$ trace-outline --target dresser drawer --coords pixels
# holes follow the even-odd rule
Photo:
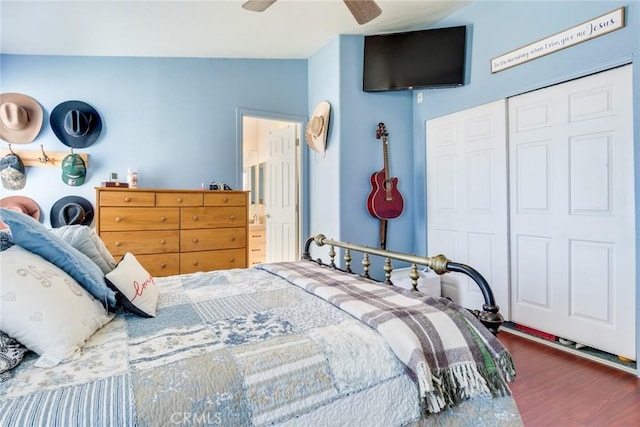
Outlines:
[[[246,252],[244,248],[242,249],[232,249],[212,251],[189,252],[180,254],[180,271],[182,274],[200,271],[204,271],[237,268],[244,268],[247,266],[246,259]]]
[[[246,228],[236,227],[238,228],[195,229],[193,230],[185,230],[181,231],[180,240],[180,246],[181,252],[186,252],[223,249],[242,248],[246,246]]]
[[[139,254],[157,254],[164,253],[179,252],[179,230],[168,230],[166,231],[132,231],[102,232],[100,237],[104,242],[110,252],[113,256],[120,255],[130,252],[137,256]]]
[[[155,192],[121,191],[104,192],[100,192],[100,199],[99,201],[101,206],[155,206]]]
[[[191,208],[182,208],[182,212],[180,226],[183,229],[211,228],[228,227],[246,227],[247,219],[247,212],[246,207],[222,207],[214,209],[203,207],[195,207]]]
[[[156,193],[156,206],[203,206],[203,193],[176,193],[170,192],[172,193]]]
[[[229,193],[222,191],[216,191],[209,193],[204,193],[204,206],[246,206],[248,198],[246,193]]]
[[[100,228],[101,234],[105,231],[122,231],[145,230],[156,230],[177,229],[179,226],[180,208],[134,208],[112,207],[105,207],[100,209]]]
[[[179,268],[180,266],[180,258],[178,253],[172,253],[170,254],[138,255],[136,255],[136,258],[141,264],[152,276],[157,277],[167,276],[180,274]]]

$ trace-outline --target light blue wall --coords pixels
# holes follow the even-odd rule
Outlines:
[[[34,142],[14,149],[39,150],[41,143],[48,151],[65,151],[70,149],[57,140],[49,125],[49,114],[56,105],[66,100],[79,99],[92,105],[102,114],[103,130],[97,142],[86,149],[76,151],[89,153],[88,181],[80,187],[70,187],[62,182],[60,168],[44,167],[28,167],[26,188],[18,191],[0,190],[2,198],[8,195],[26,195],[38,201],[44,215],[44,224],[49,225],[49,211],[52,204],[61,197],[68,195],[80,195],[94,202],[95,196],[94,187],[107,179],[109,171],[118,172],[123,181],[128,167],[139,172],[139,186],[150,188],[176,188],[197,189],[213,180],[223,181],[235,188],[241,188],[241,148],[237,144],[236,109],[242,108],[307,117],[307,60],[139,58],[0,55],[0,92],[20,92],[35,98],[43,107],[46,119],[41,132]]]
[[[343,35],[335,38],[309,58],[309,112],[319,101],[326,100],[332,104],[331,122],[326,154],[310,153],[309,160],[310,234],[323,233],[329,238],[377,247],[379,243],[379,221],[371,216],[367,209],[367,198],[371,191],[370,176],[383,168],[382,141],[375,138],[378,122],[384,122],[389,133],[389,153],[391,174],[399,179],[399,189],[406,199],[405,210],[401,216],[389,221],[387,248],[398,251],[411,251],[413,246],[412,181],[411,158],[412,154],[411,101],[411,92],[364,93],[362,89],[363,37]],[[359,267],[360,259],[354,259],[354,266]]]

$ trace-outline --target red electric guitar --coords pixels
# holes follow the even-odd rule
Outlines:
[[[380,245],[382,249],[386,249],[387,224],[387,220],[398,217],[402,212],[404,204],[403,198],[397,188],[398,178],[390,178],[388,163],[388,134],[383,123],[379,123],[376,133],[376,138],[382,140],[384,163],[384,169],[371,175],[371,179],[372,190],[367,201],[367,207],[370,214],[380,220]]]

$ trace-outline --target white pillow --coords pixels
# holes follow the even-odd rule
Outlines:
[[[71,246],[89,257],[92,261],[98,265],[105,275],[114,269],[117,263],[93,228],[82,225],[75,224],[51,229],[52,233],[56,235]]]
[[[94,298],[69,275],[55,265],[17,245],[0,252],[0,284],[0,329],[40,356],[35,365],[41,367],[52,367],[68,359],[79,351],[90,336],[114,317],[106,311],[103,305]]]
[[[107,283],[112,289],[116,290],[116,298],[125,308],[133,313],[143,317],[155,317],[159,292],[153,278],[131,253],[126,253],[115,269],[105,276]]]

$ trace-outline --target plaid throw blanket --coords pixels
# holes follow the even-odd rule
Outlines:
[[[377,330],[387,342],[396,355],[416,376],[424,413],[437,413],[448,407],[475,396],[490,394],[495,397],[511,395],[507,383],[513,380],[515,371],[511,355],[495,337],[468,311],[446,299],[437,299],[410,291],[385,285],[354,275],[348,274],[310,262],[299,262],[268,263],[257,267],[284,278],[293,284],[331,303]]]

